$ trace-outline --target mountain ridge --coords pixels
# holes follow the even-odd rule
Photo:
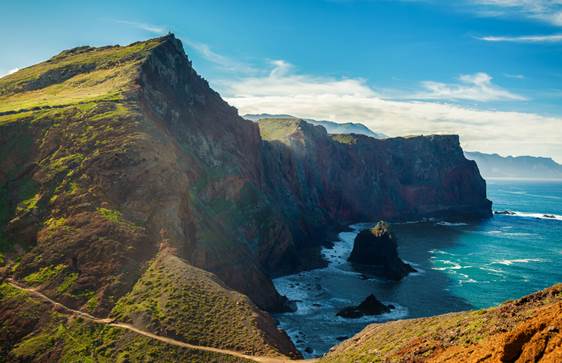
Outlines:
[[[552,158],[546,157],[522,156],[508,156],[504,157],[498,154],[489,154],[478,152],[467,152],[464,153],[468,158],[476,161],[484,177],[499,178],[499,177],[510,178],[549,179],[562,179],[562,165],[555,162]]]
[[[171,35],[129,45],[96,48],[79,47],[0,79],[0,182],[0,273],[70,307],[101,316],[117,316],[162,334],[180,335],[187,341],[204,341],[205,345],[294,357],[299,355],[285,333],[279,331],[268,313],[289,308],[287,300],[274,289],[270,276],[310,267],[312,259],[319,260],[318,248],[330,234],[350,221],[383,217],[392,220],[435,216],[485,218],[491,214],[484,183],[474,163],[465,159],[457,136],[426,136],[379,140],[362,135],[329,135],[323,127],[295,120],[253,123],[238,116],[237,110],[226,103],[193,68],[179,40]],[[85,353],[98,348],[110,357],[131,352],[113,330],[103,332],[103,341],[116,342],[116,348],[95,346],[95,340],[78,321],[60,329],[61,319],[55,312],[47,313],[4,285],[0,313],[3,323],[2,354],[15,357],[63,359],[71,350],[70,337],[83,336]],[[185,329],[185,316],[201,314],[206,331]],[[229,314],[246,328],[224,322]],[[146,341],[139,338],[133,345],[147,351]],[[172,351],[173,359],[185,359],[187,353]],[[169,271],[186,276],[178,282]],[[189,293],[201,290],[198,300]],[[33,312],[17,323],[18,316]]]

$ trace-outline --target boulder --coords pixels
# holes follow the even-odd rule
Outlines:
[[[392,307],[382,304],[372,293],[360,304],[356,306],[347,307],[339,311],[336,315],[345,318],[359,318],[366,315],[378,315],[390,312]]]
[[[398,255],[396,238],[392,232],[388,223],[380,220],[375,227],[361,231],[355,239],[353,249],[348,259],[355,267],[365,272],[369,272],[379,276],[394,280],[399,280],[411,272],[415,272],[415,269],[400,259]]]

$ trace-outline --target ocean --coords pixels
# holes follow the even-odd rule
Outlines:
[[[446,221],[431,221],[394,224],[393,229],[398,240],[399,256],[418,270],[398,283],[366,276],[354,271],[347,261],[355,237],[360,230],[373,225],[376,220],[350,226],[352,230],[340,233],[332,248],[323,249],[322,254],[329,263],[327,267],[273,279],[278,291],[297,303],[297,311],[275,315],[281,328],[285,330],[306,358],[323,354],[340,341],[358,332],[369,323],[428,316],[457,311],[489,307],[547,287],[562,280],[562,181],[495,180],[487,180],[488,198],[492,200],[494,211],[510,211],[514,214],[496,215],[490,219],[475,223],[450,223]],[[396,309],[382,316],[347,319],[336,316],[336,312],[346,306],[358,304],[371,293],[384,303],[396,305]]]

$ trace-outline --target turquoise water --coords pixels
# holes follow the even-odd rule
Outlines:
[[[274,279],[274,283],[281,293],[296,301],[297,312],[276,315],[281,327],[287,331],[299,349],[308,357],[322,354],[339,341],[354,334],[370,323],[396,319],[427,316],[455,311],[487,307],[524,295],[562,281],[562,182],[550,182],[503,180],[488,180],[488,195],[494,204],[493,209],[497,211],[510,210],[516,215],[497,215],[486,221],[468,224],[439,221],[398,224],[393,227],[399,242],[399,253],[403,259],[411,263],[418,271],[399,282],[392,282],[363,276],[353,270],[346,260],[351,250],[354,238],[360,229],[367,227],[369,223],[354,225],[351,231],[341,233],[333,248],[323,250],[324,258],[330,262],[328,267]],[[356,305],[372,292],[383,302],[396,304],[397,310],[381,316],[356,319],[344,319],[334,315],[338,310],[349,305]]]

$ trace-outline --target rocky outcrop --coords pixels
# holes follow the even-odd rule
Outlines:
[[[372,293],[362,302],[356,306],[347,307],[339,311],[336,315],[345,318],[353,319],[361,317],[367,315],[367,316],[378,315],[390,312],[394,307],[391,305],[385,305],[378,300]]]
[[[348,259],[353,265],[359,265],[360,268],[368,267],[369,271],[377,275],[393,280],[399,280],[411,272],[415,272],[415,269],[400,259],[397,250],[397,242],[396,238],[392,232],[388,223],[381,221],[372,228],[363,230],[355,237],[353,249]]]
[[[353,337],[334,347],[320,362],[324,363],[355,362],[462,362],[562,362],[562,283],[554,286],[513,301],[509,301],[496,307],[481,310],[453,313],[426,318],[402,320],[380,324],[372,324]]]

